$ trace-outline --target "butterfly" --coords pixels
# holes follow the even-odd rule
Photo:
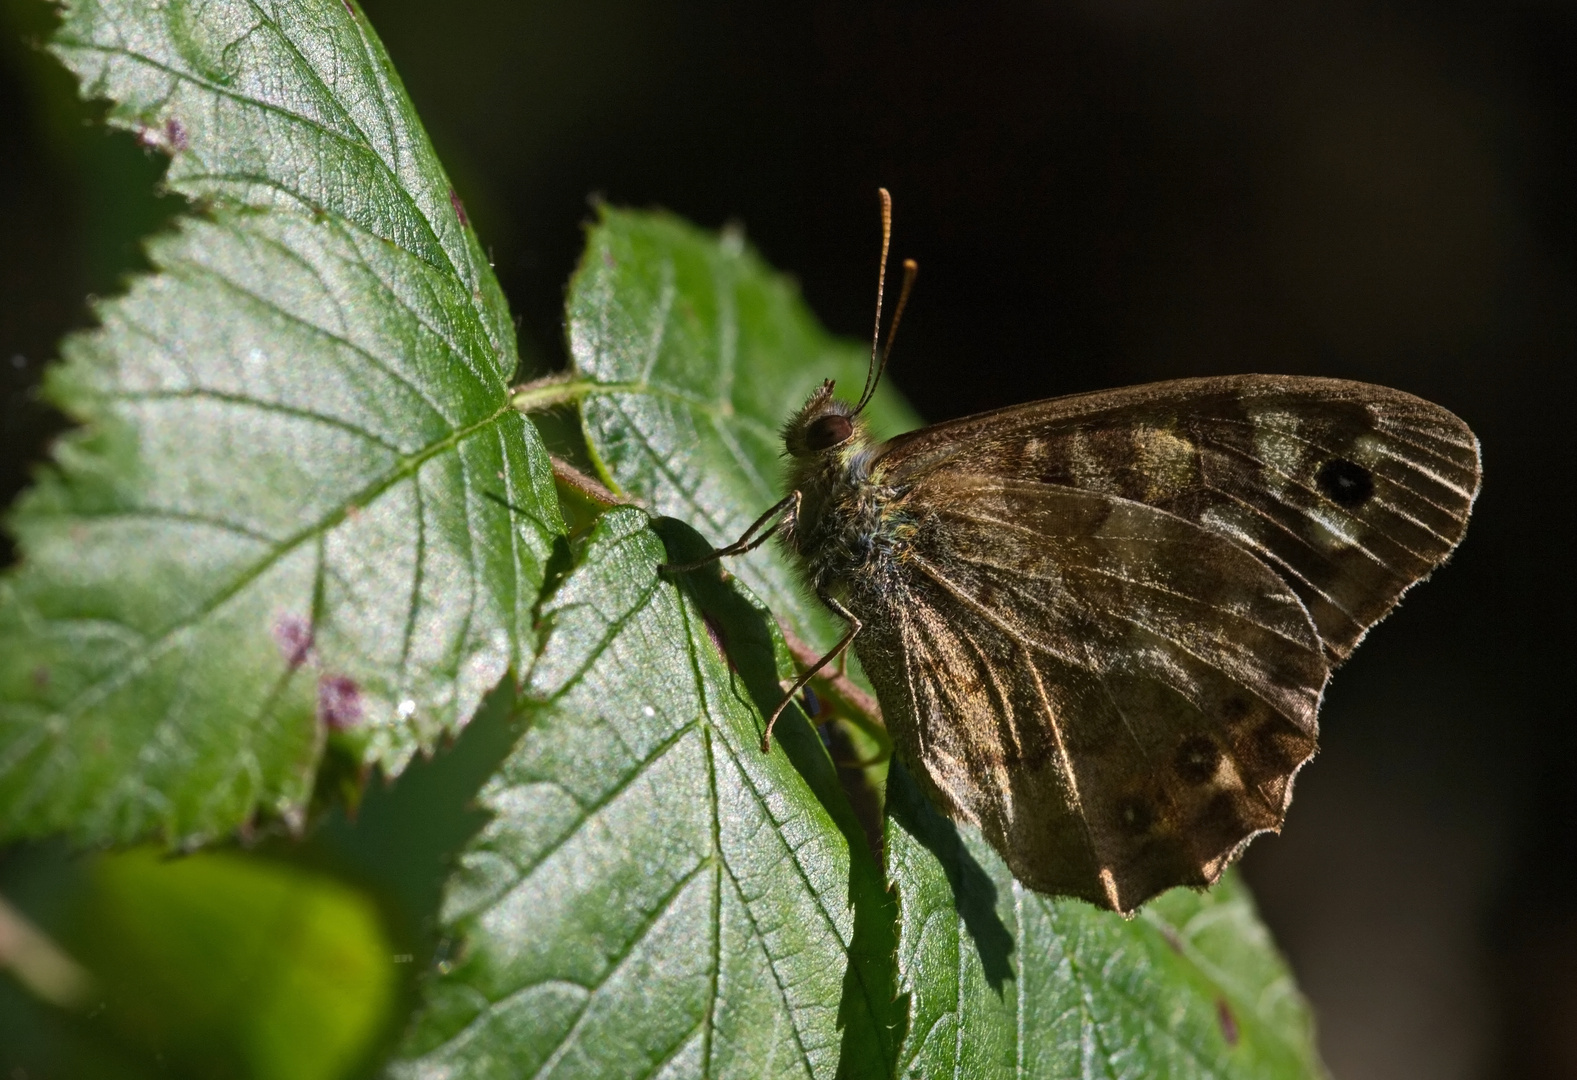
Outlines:
[[[789,494],[716,558],[749,550],[775,534],[806,584],[849,628],[836,647],[802,675],[787,699],[851,644],[878,696],[895,752],[945,814],[979,828],[1022,883],[1041,892],[1075,896],[1125,914],[1172,886],[1210,886],[1256,834],[1281,829],[1299,769],[1316,752],[1317,712],[1328,677],[1408,589],[1442,563],[1461,540],[1481,480],[1478,440],[1450,411],[1397,390],[1336,379],[1259,375],[1185,379],[1035,402],[942,423],[877,443],[860,416],[881,376],[915,271],[910,261],[887,345],[873,360],[860,401],[850,405],[826,381],[783,428]],[[885,189],[877,341],[892,214]]]

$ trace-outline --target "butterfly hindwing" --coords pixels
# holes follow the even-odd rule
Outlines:
[[[855,647],[882,695],[895,745],[954,816],[977,823],[1025,883],[1044,891],[1074,894],[1126,912],[1172,884],[1209,884],[1251,835],[1280,825],[1296,770],[1314,749],[1316,708],[1328,669],[1320,639],[1297,595],[1255,556],[1198,525],[1143,503],[1051,485],[947,470],[918,476],[898,505],[914,526],[892,575],[849,599],[865,625]]]

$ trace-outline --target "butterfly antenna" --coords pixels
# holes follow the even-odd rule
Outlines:
[[[917,274],[917,263],[912,259],[904,260],[904,277],[893,321],[888,330],[886,344],[878,350],[881,328],[882,304],[891,228],[891,202],[889,192],[884,188],[879,190],[882,201],[883,237],[881,267],[879,274],[875,330],[873,332],[872,355],[865,386],[855,409],[856,414],[862,411],[873,395],[890,357],[894,340]]]
[[[886,188],[879,188],[878,192],[881,203],[882,239],[871,356],[864,387],[855,412],[859,411],[873,392],[879,368],[879,348],[883,310],[885,275],[889,253],[891,230],[891,196]]]
[[[889,327],[887,339],[876,370],[876,378],[871,383],[869,388],[862,396],[855,412],[861,412],[873,395],[888,362],[898,328],[917,274],[918,268],[916,261],[912,259],[905,259],[904,264],[905,274],[893,321]]]

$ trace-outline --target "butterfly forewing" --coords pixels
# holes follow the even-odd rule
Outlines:
[[[1470,430],[1450,412],[1399,391],[1344,381],[1273,375],[1183,380],[1034,403],[932,427],[891,441],[879,463],[883,479],[899,488],[936,474],[982,475],[1066,487],[1142,502],[1177,514],[1251,551],[1282,578],[1305,604],[1333,661],[1343,660],[1370,626],[1386,614],[1405,590],[1441,563],[1461,538],[1479,483],[1478,445]]]
[[[880,689],[895,742],[952,814],[978,824],[1025,884],[1127,911],[1173,884],[1209,884],[1249,835],[1280,825],[1295,770],[1314,750],[1315,712],[1328,669],[1318,636],[1297,596],[1257,558],[1199,526],[1141,503],[1045,484],[939,469],[916,479],[898,506],[914,527],[892,577],[850,597],[866,628],[855,642],[862,662]]]

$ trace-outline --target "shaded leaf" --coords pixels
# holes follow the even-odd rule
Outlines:
[[[11,518],[24,563],[0,588],[0,830],[12,835],[66,830],[82,838],[124,840],[153,833],[188,842],[218,835],[261,809],[294,817],[305,802],[325,732],[336,731],[364,758],[395,772],[412,753],[466,721],[489,686],[534,651],[533,612],[553,538],[561,529],[547,461],[533,430],[507,406],[515,362],[506,309],[384,55],[363,21],[338,1],[273,6],[178,2],[74,5],[56,44],[91,92],[115,98],[112,119],[173,154],[171,186],[208,202],[210,214],[149,246],[155,272],[98,310],[102,329],[69,339],[48,383],[50,397],[81,422]]]
[[[900,896],[900,980],[912,1003],[909,1034],[899,1058],[904,1076],[1147,1078],[1202,1077],[1302,1078],[1324,1076],[1316,1055],[1309,1012],[1235,873],[1206,893],[1177,888],[1152,901],[1131,921],[1072,898],[1051,898],[1020,885],[975,829],[944,820],[900,766],[889,773],[888,866]]]
[[[668,553],[639,510],[617,508],[599,520],[580,565],[543,607],[552,630],[527,686],[529,730],[481,798],[495,818],[466,853],[448,899],[446,921],[463,941],[461,956],[429,987],[429,1005],[395,1074],[408,1077],[833,1076],[877,1076],[888,1070],[899,1032],[893,1031],[890,918],[877,873],[816,736],[796,713],[780,724],[782,750],[760,753],[760,696],[776,694],[774,635],[767,614],[713,579],[695,582],[706,609],[656,572]],[[686,554],[706,547],[692,534],[678,540]]]

